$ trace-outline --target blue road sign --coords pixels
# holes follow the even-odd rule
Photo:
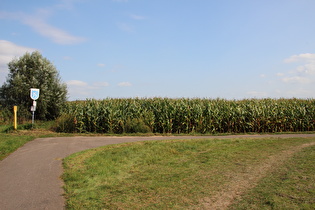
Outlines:
[[[31,99],[36,100],[39,98],[39,92],[40,90],[39,89],[31,88],[30,95]]]

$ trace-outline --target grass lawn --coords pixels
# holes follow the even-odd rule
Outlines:
[[[255,188],[254,188],[245,195],[237,200],[234,205],[231,206],[231,209],[315,209],[315,157],[315,145],[304,149],[295,155],[271,174],[262,179]]]
[[[27,142],[34,139],[35,138],[34,136],[22,135],[16,135],[0,133],[0,160],[4,159],[4,158],[17,149],[23,145]]]
[[[315,169],[314,165],[315,153],[315,146],[306,147],[285,159],[277,159],[279,163],[271,170],[267,171],[263,177],[253,181],[255,184],[245,190],[237,187],[237,181],[243,182],[260,165],[268,163],[271,157],[276,157],[284,151],[289,151],[306,143],[315,142],[315,138],[297,138],[279,139],[275,136],[274,138],[258,139],[202,140],[179,140],[140,142],[107,146],[74,154],[64,160],[65,172],[63,176],[65,183],[65,189],[68,209],[203,209],[207,208],[209,204],[219,193],[239,190],[239,195],[232,199],[229,205],[229,209],[315,209]],[[34,129],[21,129],[8,133],[3,132],[8,127],[0,126],[0,161],[21,146],[35,138],[49,136],[63,136],[69,134],[57,134],[47,130],[48,125]]]
[[[295,138],[279,139],[275,137],[263,139],[197,140],[179,140],[140,142],[107,146],[74,154],[68,157],[64,161],[65,172],[63,176],[68,209],[205,209],[210,200],[223,190],[230,191],[229,186],[237,189],[237,184],[231,185],[229,183],[238,183],[234,180],[246,181],[246,177],[262,163],[268,164],[270,157],[276,157],[284,151],[289,151],[306,143],[315,142],[315,138]],[[314,185],[315,181],[314,164],[314,158],[315,146],[305,148],[284,160],[277,161],[277,168],[272,167],[268,173],[258,180],[256,185],[245,190],[241,188],[241,196],[236,197],[231,203],[230,208],[239,209],[247,209],[247,206],[252,206],[252,209],[271,209],[279,207],[285,209],[292,209],[302,207],[314,209],[315,205],[315,196]]]

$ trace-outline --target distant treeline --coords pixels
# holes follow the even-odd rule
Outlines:
[[[78,101],[68,102],[61,115],[56,121],[56,129],[60,132],[77,132],[81,133],[85,132],[106,133],[133,133],[137,132],[170,133],[243,133],[254,132],[258,133],[271,132],[280,132],[315,131],[315,99],[256,99],[236,100],[214,99],[192,99],[182,98],[178,99],[164,98],[131,98],[129,99],[114,99],[94,100]]]

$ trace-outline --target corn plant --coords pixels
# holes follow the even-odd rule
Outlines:
[[[264,132],[315,131],[315,99],[252,99],[238,100],[187,98],[172,99],[170,98],[143,98],[113,99],[110,98],[102,100],[92,100],[68,102],[63,111],[66,116],[67,122],[74,124],[75,132],[116,133],[142,132],[165,133],[240,133],[255,132],[260,133]]]

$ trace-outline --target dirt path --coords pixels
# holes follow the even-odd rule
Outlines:
[[[289,159],[291,157],[296,153],[300,151],[304,148],[315,145],[315,142],[311,142],[313,143],[304,144],[297,147],[294,147],[288,150],[283,151],[279,154],[274,155],[269,157],[266,161],[262,162],[260,165],[253,167],[248,167],[245,172],[234,174],[232,182],[229,183],[222,187],[222,190],[215,195],[210,198],[204,198],[203,209],[219,209],[221,210],[226,209],[232,204],[234,200],[240,197],[250,189],[255,187],[261,179],[271,172],[276,169],[283,164],[285,160]]]
[[[105,145],[148,140],[183,139],[210,138],[214,139],[241,138],[256,138],[277,137],[281,138],[296,137],[315,137],[315,134],[292,134],[288,135],[247,135],[225,136],[183,136],[137,137],[67,137],[34,139],[36,140],[29,142],[6,158],[0,162],[0,210],[37,209],[42,209],[57,210],[64,209],[64,202],[62,186],[63,184],[62,180],[59,178],[62,173],[62,159],[71,154],[80,151]],[[238,177],[245,183],[238,189],[236,186],[231,195],[225,195],[226,199],[221,200],[215,199],[217,203],[228,203],[231,201],[230,197],[234,198],[238,193],[244,191],[252,181],[246,184],[246,177]],[[265,175],[261,167],[262,173],[256,172],[252,175],[248,178],[254,180]],[[205,207],[209,205],[209,202],[205,202]],[[231,184],[237,186],[236,182]],[[259,171],[259,168],[252,170]],[[264,166],[268,168],[268,165]]]

